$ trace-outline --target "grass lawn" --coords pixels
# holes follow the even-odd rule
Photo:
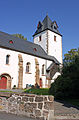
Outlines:
[[[14,91],[8,91],[4,90],[6,91],[2,90],[0,92],[8,92],[12,93]]]
[[[28,89],[27,91],[27,89],[23,92],[28,93],[40,95],[49,95],[48,91],[50,90],[47,88],[41,88],[39,89]]]

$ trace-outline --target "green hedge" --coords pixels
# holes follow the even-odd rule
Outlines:
[[[40,95],[49,95],[48,91],[50,90],[47,88],[41,88],[39,89],[28,89],[27,91],[27,89],[23,92],[27,93]]]

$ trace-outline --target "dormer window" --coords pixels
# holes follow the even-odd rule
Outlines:
[[[34,51],[37,51],[36,47],[35,49],[34,47]]]
[[[54,29],[57,30],[57,28],[58,27],[54,26]]]
[[[41,40],[41,36],[39,36],[39,43]]]
[[[40,29],[42,25],[42,24],[39,20],[38,26],[37,24],[37,29]]]
[[[8,42],[11,44],[13,44],[13,41],[11,40]]]

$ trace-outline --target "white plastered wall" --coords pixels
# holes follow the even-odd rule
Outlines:
[[[49,35],[48,46],[48,54],[55,57],[62,65],[62,37],[59,35],[53,32],[48,30]],[[56,41],[54,41],[54,36],[56,36]]]
[[[47,45],[48,47],[48,55],[54,56],[61,64],[63,63],[62,60],[62,36],[59,35],[54,32],[53,32],[49,30],[45,30],[45,31],[38,34],[34,36],[34,43],[39,44],[45,51],[46,53],[47,51]],[[57,73],[53,76],[52,81],[53,81],[61,74],[59,72],[55,72]],[[47,59],[46,64],[46,68],[48,68],[52,62],[53,61],[48,61]],[[40,42],[39,41],[39,37],[41,34],[41,38],[42,38]],[[56,36],[56,41],[54,41],[54,36]],[[47,33],[48,35],[48,44],[47,41]]]
[[[47,47],[46,48],[47,41],[46,37],[47,33],[47,30],[45,31],[40,33],[34,36],[34,43],[39,44],[45,51],[46,53]],[[39,36],[41,36],[41,41],[39,41]]]
[[[18,86],[18,67],[19,69],[18,64],[18,54],[21,54],[23,59],[23,88],[25,88],[27,83],[28,84],[34,85],[35,83],[35,70],[36,72],[35,67],[35,58],[37,58],[39,64],[40,78],[42,78],[43,83],[43,87],[45,87],[46,76],[43,76],[42,73],[42,65],[46,63],[46,60],[41,58],[40,58],[30,55],[19,52],[14,51],[6,49],[0,48],[0,75],[5,73],[10,75],[12,79],[12,82],[11,87],[12,89],[15,84],[17,88]],[[27,74],[26,71],[26,63],[29,62],[31,63],[31,69],[30,74]],[[6,55],[10,55],[9,65],[6,65]]]

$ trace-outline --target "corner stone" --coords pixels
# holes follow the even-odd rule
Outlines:
[[[48,100],[53,102],[54,101],[54,97],[52,96],[48,96]]]
[[[53,102],[45,102],[44,104],[44,108],[48,110],[53,110],[54,108]]]

